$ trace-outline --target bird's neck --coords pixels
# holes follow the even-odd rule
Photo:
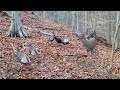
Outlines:
[[[19,48],[16,48],[16,51],[19,52],[20,51]]]

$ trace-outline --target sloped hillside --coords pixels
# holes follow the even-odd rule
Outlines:
[[[117,77],[112,76],[107,72],[108,70],[109,60],[111,49],[111,48],[106,46],[102,43],[98,41],[94,54],[88,53],[87,55],[86,49],[83,45],[81,41],[78,41],[74,34],[70,29],[55,23],[49,21],[49,20],[35,16],[33,16],[26,12],[23,12],[21,16],[22,17],[22,21],[27,33],[30,37],[30,40],[34,47],[38,48],[39,55],[38,53],[38,55],[34,57],[30,56],[28,52],[26,52],[32,61],[31,64],[33,68],[34,69],[30,70],[28,65],[21,64],[15,54],[12,47],[11,47],[10,43],[13,43],[14,45],[18,44],[20,45],[24,43],[26,41],[23,39],[19,38],[7,37],[7,33],[9,29],[10,25],[10,18],[6,16],[2,16],[0,19],[1,20],[0,27],[0,50],[1,48],[0,55],[1,53],[0,60],[0,78],[7,79],[19,79],[17,78],[26,79],[76,79],[96,79],[119,78]],[[54,31],[59,35],[63,36],[64,35],[68,36],[70,40],[70,44],[66,45],[56,43],[56,42],[51,43],[46,41],[48,41],[48,36],[44,35],[39,32],[38,26],[42,27],[43,28],[39,28],[45,32],[50,33]],[[114,62],[115,66],[120,66],[120,52],[116,50]],[[115,68],[112,72],[119,75],[119,68]]]

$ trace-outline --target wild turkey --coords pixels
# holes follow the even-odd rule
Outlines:
[[[23,53],[19,50],[19,46],[17,44],[16,47],[16,54],[20,61],[20,62],[25,64],[30,62],[29,58]]]
[[[60,36],[56,36],[54,32],[53,31],[53,36],[55,41],[58,43],[63,43],[61,37]]]
[[[83,43],[87,50],[87,52],[91,51],[92,54],[93,52],[94,47],[95,49],[96,43],[96,32],[94,30],[94,32],[87,36],[88,35],[80,34],[81,35],[76,34],[76,35]]]
[[[32,44],[29,44],[28,51],[29,49],[30,54],[35,55],[38,53],[35,47],[32,46]]]
[[[55,40],[57,43],[63,43],[65,46],[65,44],[69,44],[69,41],[67,37],[56,36],[54,32],[53,31],[53,35],[50,36],[49,39],[51,42]]]

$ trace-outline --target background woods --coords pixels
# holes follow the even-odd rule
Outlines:
[[[90,33],[93,29],[97,29],[97,35],[105,39],[106,39],[109,44],[113,44],[110,42],[112,42],[115,31],[116,23],[116,13],[118,12],[114,11],[33,11],[34,13],[34,15],[42,16],[44,18],[48,18],[49,20],[59,24],[64,25],[69,28],[72,28],[72,30],[79,33],[79,32],[84,33]],[[117,39],[117,43],[116,48],[119,47],[120,47],[120,44],[119,40],[120,42],[119,38],[120,40],[119,36]]]

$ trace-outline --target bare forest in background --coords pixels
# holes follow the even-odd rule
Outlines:
[[[116,24],[116,15],[117,11],[32,11],[34,12],[30,12],[35,15],[42,16],[44,18],[48,18],[49,20],[59,24],[64,25],[69,28],[72,28],[73,31],[80,33],[84,33],[88,34],[94,30],[95,29],[96,29],[97,35],[105,39],[106,39],[109,44],[112,44],[113,37],[115,32]],[[119,48],[120,46],[120,37],[117,38],[117,43],[116,48]]]

